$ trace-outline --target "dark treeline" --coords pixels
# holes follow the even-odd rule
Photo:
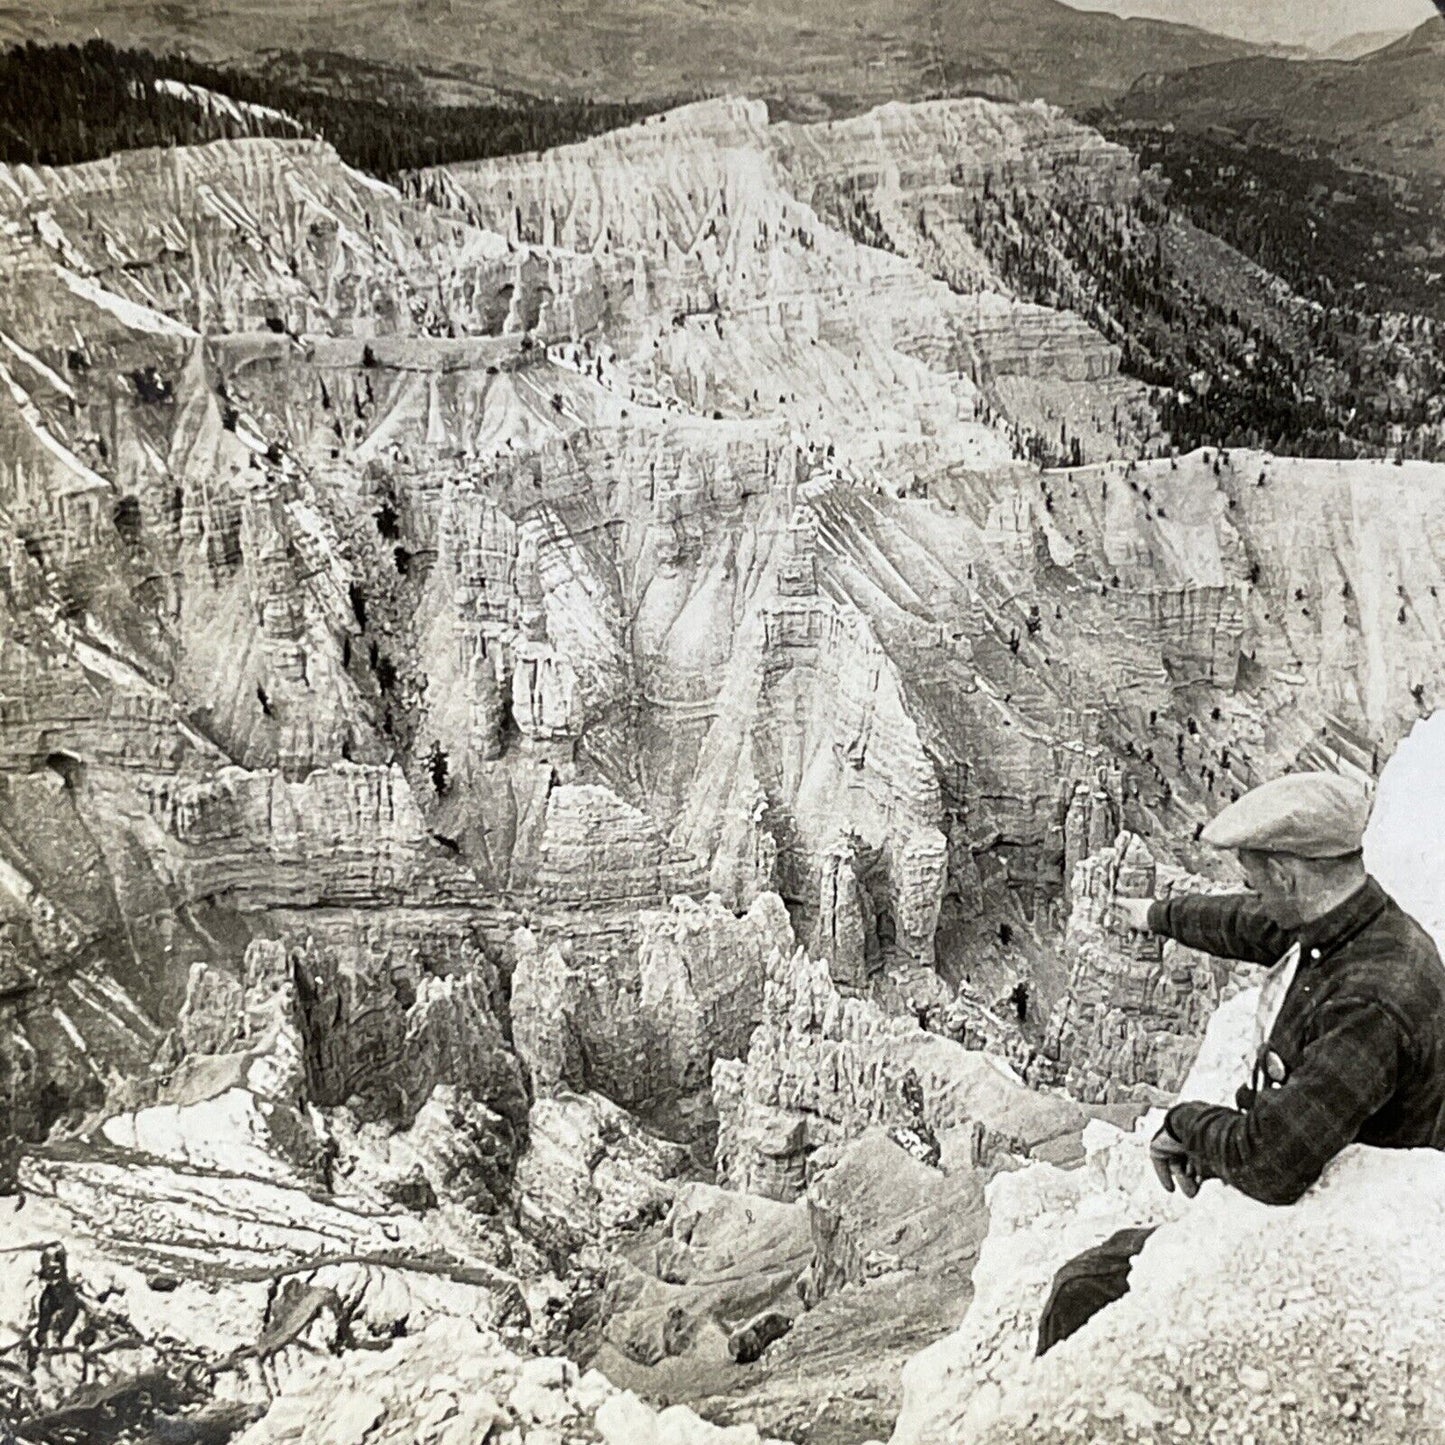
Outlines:
[[[79,46],[52,47],[27,44],[0,54],[0,162],[63,165],[103,158],[120,150],[149,146],[189,144],[245,134],[297,134],[297,127],[256,122],[244,127],[204,111],[191,101],[158,92],[155,82],[163,76],[181,79],[147,53],[122,51],[98,40]]]
[[[1219,299],[1227,293],[1211,273],[1213,261],[1188,255],[1188,238],[1172,221],[1170,208],[1146,191],[1130,206],[1101,206],[1092,197],[987,187],[964,220],[976,243],[1019,293],[1047,305],[1076,310],[1122,349],[1122,370],[1148,383],[1162,426],[1181,449],[1205,445],[1259,447],[1291,455],[1323,457],[1400,454],[1434,460],[1445,454],[1445,329],[1428,316],[1370,312],[1355,293],[1325,302],[1281,302],[1268,314],[1247,314]]]
[[[629,123],[661,106],[522,97],[505,104],[442,106],[419,99],[413,86],[393,100],[332,93],[275,76],[222,69],[180,57],[159,57],[92,39],[83,45],[43,46],[29,43],[0,54],[0,162],[70,165],[138,147],[190,144],[245,135],[318,135],[333,144],[345,162],[388,180],[409,169],[550,148]],[[246,114],[241,122],[191,100],[158,92],[156,82],[163,79],[198,86],[248,104],[267,107],[295,120]]]
[[[1145,167],[1156,167],[1168,181],[1171,206],[1289,283],[1296,293],[1326,307],[1346,306],[1357,311],[1415,313],[1445,322],[1445,288],[1440,281],[1445,259],[1445,189],[1433,194],[1406,180],[1342,166],[1327,157],[1300,154],[1253,142],[1201,135],[1184,128],[1166,130],[1122,126],[1105,112],[1089,117],[1108,137],[1136,152]]]

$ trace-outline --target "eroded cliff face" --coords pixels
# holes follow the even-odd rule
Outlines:
[[[1031,1092],[1003,1061],[927,1032],[911,1019],[890,1017],[868,1001],[843,998],[829,979],[826,964],[801,954],[771,958],[763,1016],[743,1061],[721,1060],[714,1067],[714,1096],[721,1120],[717,1156],[720,1179],[748,1192],[784,1200],[796,1199],[806,1184],[809,1158],[818,1150],[856,1137],[872,1127],[893,1128],[927,1155],[931,1138],[944,1130],[968,1129],[974,1164],[1000,1154],[1028,1155],[1055,1145],[1067,1153],[1087,1116],[1070,1100]]]
[[[1110,892],[1217,870],[1191,840],[1229,796],[1287,766],[1329,764],[1369,774],[1431,697],[1439,662],[1442,469],[1211,453],[1134,463],[1156,423],[1110,341],[1075,317],[1020,300],[967,238],[967,208],[994,185],[1032,187],[1112,216],[1145,186],[1121,152],[1047,108],[966,101],[884,110],[835,126],[772,125],[758,103],[700,104],[573,148],[417,176],[405,195],[353,173],[317,144],[250,140],[0,176],[0,246],[13,279],[0,306],[0,1084],[16,1136],[71,1135],[21,1162],[30,1195],[76,1204],[41,1232],[114,1238],[169,1277],[218,1167],[268,1191],[264,1217],[376,1268],[376,1233],[410,1257],[461,1231],[447,1268],[489,1258],[502,1225],[522,1294],[583,1243],[667,1224],[716,1122],[724,1190],[792,1210],[750,1285],[693,1338],[643,1313],[622,1335],[706,1352],[750,1325],[740,1310],[794,1288],[798,1360],[848,1371],[823,1303],[869,1277],[885,1206],[866,1189],[883,1149],[908,1160],[910,1212],[972,1221],[940,1251],[957,1267],[982,1225],[974,1196],[992,1170],[1077,1151],[1081,1105],[1028,1086],[1067,1083],[1088,1102],[1151,1102],[1175,1083],[1223,979],[1201,962],[1124,951],[1098,929]],[[1018,459],[1057,430],[1088,437],[1096,466],[1043,473]],[[559,1283],[542,1335],[570,1341],[599,1326]],[[327,1189],[371,1200],[356,1222]],[[883,1398],[871,1365],[850,1399]],[[918,1316],[951,1328],[949,1297]],[[694,1146],[652,1138],[635,1112]],[[807,1266],[790,1264],[806,1212]]]
[[[566,937],[546,944],[525,928],[513,938],[512,1019],[516,1050],[537,1096],[565,1088],[598,1090],[636,1110],[647,1111],[708,1088],[710,1059],[743,1055],[762,1015],[767,958],[792,948],[793,932],[780,897],[770,892],[759,896],[740,918],[724,908],[715,894],[700,904],[679,894],[668,910],[639,912],[636,930],[608,954],[583,953]]]
[[[888,1432],[898,1409],[898,1377],[906,1359],[962,1321],[970,1298],[969,1274],[988,1226],[985,1192],[990,1180],[1037,1158],[1078,1162],[1091,1113],[1131,1119],[1137,1109],[1093,1110],[1031,1088],[1003,1062],[838,991],[827,960],[801,952],[770,957],[760,1022],[743,1062],[722,1059],[713,1066],[713,1100],[719,1119],[717,1183],[664,1182],[667,1207],[657,1222],[622,1242],[609,1266],[597,1362],[610,1379],[645,1393],[683,1401],[720,1423],[767,1420],[781,1435],[858,1441]],[[621,1187],[618,1199],[636,1198],[633,1187]]]
[[[735,910],[777,887],[801,935],[852,989],[934,966],[995,996],[1012,978],[1037,972],[1046,1009],[1064,984],[1050,964],[1075,863],[1126,826],[1177,847],[1228,790],[1317,748],[1386,747],[1427,691],[1436,622],[1428,525],[1403,535],[1362,502],[1386,492],[1429,518],[1434,472],[1203,456],[1042,476],[1011,461],[1032,422],[999,379],[1027,375],[1060,417],[1144,415],[1108,344],[1076,319],[1020,302],[946,218],[997,184],[1127,205],[1142,186],[1125,153],[1047,108],[970,101],[886,109],[833,126],[772,125],[752,102],[696,105],[574,148],[418,176],[410,199],[355,174],[309,142],[236,142],[7,178],[7,248],[18,281],[3,317],[7,511],[4,753],[19,967],[51,984],[84,966],[127,991],[139,1013],[66,1005],[131,1068],[169,1019],[191,961],[237,962],[263,908],[472,907],[504,980],[515,927],[606,954],[640,910],[712,890]],[[933,251],[869,247],[850,197],[925,215]],[[85,1078],[61,1033],[43,1048],[67,1099]]]
[[[1118,898],[1152,898],[1215,891],[1206,880],[1165,876],[1140,838],[1122,833],[1113,845],[1081,861],[1071,881],[1074,902],[1064,940],[1064,957],[1069,969],[1066,985],[1048,1021],[1043,1046],[1046,1056],[1067,1066],[1062,1081],[1075,1099],[1103,1102],[1130,1100],[1160,1105],[1173,1097],[1194,1059],[1207,1021],[1221,1003],[1245,986],[1249,967],[1211,958],[1160,937],[1142,934],[1124,938],[1109,924],[1113,905]]]

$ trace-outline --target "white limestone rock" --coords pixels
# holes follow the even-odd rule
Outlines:
[[[717,1154],[720,1179],[744,1191],[784,1200],[796,1198],[805,1186],[807,1157],[819,1148],[856,1138],[872,1127],[925,1127],[936,1134],[962,1127],[981,1129],[980,1157],[1039,1154],[1076,1158],[1087,1114],[1073,1101],[1028,1090],[1005,1063],[920,1028],[914,1020],[890,1016],[869,1001],[839,995],[824,960],[811,960],[801,951],[793,955],[774,954],[769,964],[762,1023],[754,1033],[745,1061],[719,1061],[713,1069],[713,1090],[720,1126]]]
[[[1044,1049],[1064,1067],[1067,1088],[1074,1097],[1093,1102],[1165,1103],[1184,1080],[1212,1012],[1237,991],[1249,968],[1216,960],[1151,934],[1124,937],[1112,929],[1109,918],[1116,897],[1162,897],[1170,891],[1211,891],[1207,880],[1166,878],[1142,838],[1124,832],[1109,844],[1081,859],[1074,870],[1070,893],[1072,904],[1062,944],[1068,979],[1047,1024]]]
[[[1185,1439],[1411,1441],[1429,1438],[1445,1424],[1445,1395],[1433,1364],[1429,1301],[1445,1290],[1445,1157],[1433,1151],[1346,1150],[1302,1201],[1288,1209],[1267,1207],[1210,1180],[1193,1202],[1162,1192],[1147,1160],[1147,1144],[1161,1118],[1155,1112],[1127,1137],[1106,1125],[1090,1126],[1088,1163],[1070,1172],[1039,1164],[998,1176],[988,1188],[990,1231],[974,1273],[975,1301],[962,1328],[909,1363],[893,1445],[940,1445],[960,1438],[988,1442],[1138,1439],[1159,1428]],[[1056,1268],[1120,1228],[1161,1225],[1133,1266],[1130,1292],[1040,1359],[1034,1356],[1038,1320]],[[1258,992],[1241,993],[1217,1012],[1182,1096],[1227,1103],[1238,1081]]]
[[[529,1119],[528,1144],[517,1165],[515,1186],[520,1216],[529,1224],[576,1247],[661,1219],[674,1195],[674,1181],[687,1162],[686,1150],[650,1134],[623,1110],[598,1094],[562,1094],[536,1100]]]
[[[334,1359],[323,1354],[299,1358],[287,1371],[267,1412],[238,1438],[238,1445],[274,1445],[286,1439],[309,1445],[359,1445],[363,1439],[381,1445],[479,1445],[483,1441],[604,1441],[608,1445],[764,1445],[756,1429],[720,1429],[680,1406],[657,1412],[628,1393],[616,1391],[593,1372],[583,1375],[565,1359],[518,1357],[494,1335],[465,1321],[432,1325],[396,1341],[380,1352],[352,1351]]]
[[[562,1089],[597,1089],[628,1105],[655,1106],[706,1089],[713,1060],[743,1055],[761,1014],[766,960],[777,949],[792,949],[793,933],[786,907],[775,893],[763,893],[739,916],[711,894],[702,901],[676,894],[666,908],[642,910],[589,931],[585,917],[563,917],[547,929],[518,929],[511,941],[513,959],[511,1007],[514,1045],[538,1096]]]

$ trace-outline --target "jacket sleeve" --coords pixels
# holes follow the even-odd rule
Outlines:
[[[1269,918],[1254,895],[1243,894],[1222,896],[1183,896],[1155,901],[1147,916],[1150,928],[1187,946],[1219,957],[1272,965],[1291,947],[1292,935]]]
[[[1280,1087],[1260,1090],[1248,1112],[1195,1102],[1180,1103],[1167,1114],[1164,1127],[1204,1166],[1204,1171],[1259,1201],[1277,1205],[1293,1204],[1318,1179],[1328,1161],[1357,1139],[1361,1127],[1393,1096],[1408,1047],[1398,1023],[1388,1011],[1367,1000],[1338,1000],[1321,1009],[1321,1029],[1305,1048],[1293,1073]]]

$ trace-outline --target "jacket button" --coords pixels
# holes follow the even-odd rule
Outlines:
[[[1317,948],[1312,948],[1310,951],[1310,955],[1311,959],[1318,960],[1321,956],[1321,951]]]

